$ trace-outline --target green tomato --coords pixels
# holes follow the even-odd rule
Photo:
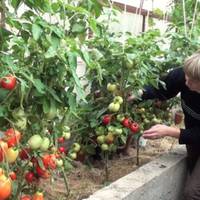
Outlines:
[[[75,160],[77,157],[77,153],[75,152],[71,152],[70,154],[69,152],[69,157],[73,160]]]
[[[142,121],[146,124],[149,124],[151,122],[146,118]]]
[[[71,135],[71,133],[69,132],[63,132],[62,136],[67,140],[70,139]]]
[[[76,152],[76,153],[80,151],[81,147],[79,143],[74,143],[72,147],[74,152]]]
[[[42,144],[43,140],[41,136],[37,134],[33,135],[30,139],[29,137],[28,144],[32,150],[34,150],[39,149],[41,144]]]
[[[23,118],[18,118],[15,122],[14,124],[17,129],[21,130],[25,130],[27,126],[27,118],[25,117],[21,117]]]
[[[54,101],[51,101],[50,103],[50,107],[48,112],[46,113],[46,117],[49,121],[50,120],[54,119],[57,115],[57,109],[56,105]]]
[[[120,108],[120,104],[119,103],[115,103],[114,102],[110,103],[108,107],[109,111],[114,112],[118,112]]]
[[[120,114],[118,114],[117,117],[117,121],[121,122],[125,119],[124,115]]]
[[[63,165],[63,160],[61,159],[56,159],[56,163],[57,167],[62,167]]]
[[[108,83],[107,85],[107,89],[109,92],[113,92],[116,91],[117,87],[116,84],[114,84]]]
[[[103,144],[105,141],[105,136],[103,135],[101,135],[97,137],[97,141],[99,144]]]
[[[108,129],[109,132],[113,132],[115,129],[115,127],[113,126],[109,126]]]
[[[114,102],[117,103],[122,104],[123,102],[123,98],[121,96],[117,96],[114,98]]]
[[[23,109],[19,108],[15,109],[12,113],[13,118],[15,119],[24,118],[25,117],[25,113]]]
[[[105,130],[105,128],[101,126],[99,127],[97,127],[95,131],[95,132],[97,136],[102,135],[104,134]]]
[[[127,60],[126,62],[126,66],[128,69],[132,69],[134,65],[132,60]]]
[[[103,143],[101,146],[101,150],[104,151],[108,151],[109,149],[109,148],[108,144]]]
[[[47,151],[50,145],[50,141],[48,137],[44,137],[42,142],[40,146],[40,150],[45,151]]]
[[[119,134],[118,135],[122,134],[123,130],[120,128],[116,128],[115,131],[115,133]]]

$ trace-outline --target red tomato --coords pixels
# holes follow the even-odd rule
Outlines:
[[[47,170],[43,169],[42,169],[38,164],[35,169],[37,173],[38,176],[44,178],[45,178],[45,179],[50,177],[50,174]]]
[[[51,169],[55,169],[56,167],[56,156],[52,154],[50,155],[49,154],[42,156],[42,158],[43,164],[46,169],[50,168]]]
[[[122,124],[123,126],[129,128],[130,122],[131,121],[127,118],[125,118],[124,120],[123,118]]]
[[[108,125],[111,121],[111,116],[109,115],[105,115],[102,120],[102,122],[104,125]]]
[[[31,200],[31,196],[29,195],[22,195],[24,196],[20,197],[20,200]]]
[[[138,132],[139,130],[139,124],[135,122],[134,122],[130,124],[130,130],[134,133]]]
[[[8,147],[12,147],[17,145],[19,142],[21,138],[21,133],[18,131],[12,128],[8,129],[4,134],[5,136],[4,140],[7,142],[8,146]]]
[[[33,158],[32,156],[31,161],[33,164],[34,165],[38,165],[38,161],[34,156]]]
[[[7,90],[13,90],[15,88],[16,84],[17,80],[16,82],[16,77],[12,75],[8,75],[2,78],[0,83],[2,88],[3,88]]]
[[[65,153],[65,147],[59,147],[58,150],[60,153]]]
[[[28,183],[32,183],[36,178],[33,172],[30,171],[25,174],[25,178]]]
[[[11,180],[16,180],[17,178],[17,177],[16,173],[12,171],[12,172],[9,173],[9,178],[10,176]]]
[[[20,151],[19,156],[21,160],[25,160],[29,158],[30,149],[28,148],[24,148]]]

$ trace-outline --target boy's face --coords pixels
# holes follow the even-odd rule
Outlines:
[[[193,79],[187,75],[185,75],[186,82],[185,83],[190,90],[193,91],[200,93],[200,81],[198,80]]]

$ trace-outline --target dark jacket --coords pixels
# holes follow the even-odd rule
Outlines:
[[[181,99],[181,103],[182,107],[185,117],[185,129],[181,129],[181,133],[180,135],[179,142],[180,144],[184,144],[198,146],[199,150],[200,150],[200,99],[200,93],[199,93],[192,91],[186,86],[185,81],[185,76],[184,72],[182,68],[176,68],[168,73],[168,75],[162,78],[162,81],[165,82],[166,86],[167,87],[163,87],[161,83],[159,86],[159,89],[153,88],[155,87],[149,86],[145,87],[145,90],[142,99],[153,99],[166,100],[176,96],[180,91]]]

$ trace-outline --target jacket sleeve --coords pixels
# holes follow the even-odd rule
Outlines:
[[[153,99],[166,100],[176,96],[181,90],[185,82],[185,77],[182,68],[178,68],[169,72],[166,76],[161,78],[161,81],[165,83],[165,86],[162,85],[164,84],[159,83],[158,88],[156,88],[150,85],[144,87],[144,92],[142,96],[142,100]]]
[[[180,129],[180,131],[179,144],[184,144],[188,145],[195,144],[200,144],[200,127],[192,127],[194,128],[184,129]]]

